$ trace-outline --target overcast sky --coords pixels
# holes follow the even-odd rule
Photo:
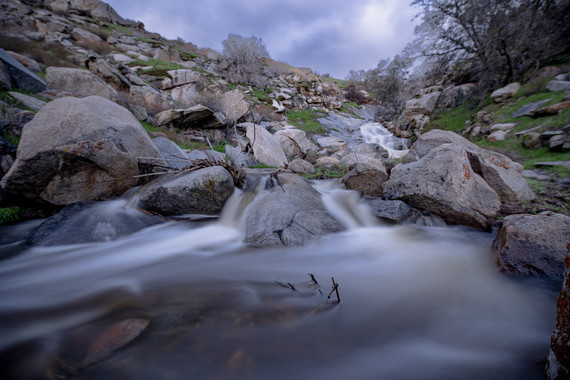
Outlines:
[[[262,38],[272,58],[299,67],[309,67],[320,74],[329,73],[334,77],[345,78],[349,70],[369,69],[374,68],[380,59],[394,57],[413,37],[413,17],[417,10],[408,5],[410,0],[195,0],[188,1],[176,0],[106,0],[122,17],[143,22],[147,31],[156,32],[169,39],[180,37],[201,47],[209,47],[219,51],[223,50],[221,43],[231,32],[246,37],[253,35]]]

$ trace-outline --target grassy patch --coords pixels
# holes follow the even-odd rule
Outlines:
[[[287,110],[286,115],[290,124],[295,126],[304,131],[308,134],[314,134],[323,133],[326,131],[323,127],[316,119],[323,117],[323,113],[309,109],[305,110]]]
[[[225,146],[231,144],[226,140],[222,139],[218,145],[214,145],[213,148],[216,151],[223,153],[225,153]]]
[[[8,208],[0,208],[0,225],[12,223],[16,222],[20,220],[20,215],[22,211],[19,207],[10,207]]]
[[[114,34],[118,33],[128,35],[133,35],[134,33],[132,30],[127,27],[121,25],[109,23],[105,23],[103,27],[103,30],[107,32],[107,33]]]
[[[470,109],[466,103],[449,111],[437,112],[434,114],[432,119],[424,131],[434,129],[441,129],[458,133],[463,130],[466,121],[472,118],[472,116],[479,110],[475,109]]]
[[[277,168],[275,166],[271,166],[264,164],[258,164],[256,165],[251,166],[248,168],[259,169],[269,169],[269,168],[273,169]]]
[[[320,179],[324,179],[341,178],[345,176],[348,171],[348,166],[340,164],[336,164],[329,167],[318,167],[320,166],[315,167],[315,174],[300,174],[305,178],[313,180]]]
[[[329,77],[322,78],[322,79],[327,82],[331,82],[336,83],[339,87],[339,88],[343,89],[347,87],[348,82],[344,80],[340,79],[333,78]]]
[[[127,64],[127,65],[131,67],[138,66],[152,66],[152,68],[147,70],[143,70],[141,74],[144,74],[156,76],[162,76],[171,77],[167,72],[171,70],[186,69],[184,66],[175,63],[169,62],[164,61],[156,59],[151,59],[147,61],[137,59]]]

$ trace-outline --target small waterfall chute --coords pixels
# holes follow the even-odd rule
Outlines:
[[[389,158],[401,158],[407,154],[408,152],[406,141],[407,140],[396,137],[381,124],[373,122],[375,123],[368,123],[360,127],[360,131],[366,143],[378,145],[387,151]]]

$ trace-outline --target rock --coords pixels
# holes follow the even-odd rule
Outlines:
[[[291,128],[277,131],[274,136],[277,138],[287,157],[299,158],[303,158],[309,150],[317,151],[318,147],[314,144],[306,137],[306,133],[304,131],[297,129]]]
[[[125,201],[119,200],[108,203],[86,202],[79,202],[66,206],[56,215],[45,220],[27,241],[27,245],[38,246],[50,246],[89,243],[111,241],[138,231],[155,224],[163,222],[162,218],[144,213],[133,208],[124,208]]]
[[[93,41],[104,41],[99,36],[95,34],[80,28],[76,27],[71,32],[71,37],[77,41],[86,41],[84,40]]]
[[[544,167],[561,166],[570,169],[570,160],[565,160],[567,161],[558,161],[540,162],[536,162],[534,165],[537,167]]]
[[[541,181],[548,181],[551,179],[551,175],[544,171],[534,170],[523,170],[521,174],[524,176],[522,177]]]
[[[383,165],[377,166],[364,163],[357,163],[352,166],[350,171],[343,177],[342,181],[347,189],[358,191],[369,196],[383,196],[384,184],[388,179],[389,177]]]
[[[399,200],[383,200],[379,198],[365,198],[366,203],[376,217],[389,224],[414,224],[422,215],[419,211],[408,205],[404,202]]]
[[[128,91],[131,86],[131,82],[116,68],[107,63],[106,61],[95,54],[90,54],[86,59],[85,63],[89,71],[93,73],[110,85],[115,89],[120,91],[123,90]]]
[[[569,91],[570,89],[570,81],[566,80],[565,81],[559,80],[553,80],[549,82],[548,82],[546,86],[547,90],[552,92],[561,91]]]
[[[25,67],[2,49],[0,49],[0,59],[10,76],[12,85],[12,88],[19,88],[19,89],[36,93],[47,89],[46,83]]]
[[[111,6],[106,3],[102,1],[96,0],[70,0],[70,9],[75,10],[88,15],[93,18],[100,21],[112,23],[112,24],[127,25],[128,23],[120,16],[117,13]]]
[[[188,84],[172,88],[170,91],[173,100],[177,102],[186,107],[189,107],[195,104],[199,95],[199,89],[196,84]]]
[[[19,62],[27,68],[34,73],[39,73],[43,70],[42,69],[39,63],[33,59],[27,57],[18,53],[10,51],[6,51],[6,53],[13,57],[15,60]]]
[[[167,72],[171,77],[171,87],[181,86],[190,83],[196,83],[200,81],[202,77],[200,73],[196,71],[184,69],[179,69],[177,70],[170,70]]]
[[[346,152],[347,150],[347,143],[341,139],[340,138],[332,137],[322,137],[317,140],[318,145],[322,148],[327,150],[332,153],[339,151],[343,151]]]
[[[26,107],[34,111],[39,111],[43,106],[47,104],[45,101],[43,101],[31,96],[15,92],[9,92],[9,95],[16,99],[21,105]]]
[[[502,88],[496,90],[491,94],[491,98],[497,103],[503,102],[504,101],[513,96],[520,90],[521,86],[521,84],[517,82],[514,82]]]
[[[326,210],[322,202],[320,193],[311,187],[305,179],[290,173],[278,173],[277,178],[280,183],[275,183],[273,179],[267,178],[266,190],[261,192],[250,206],[251,210],[246,217],[245,226],[245,235],[244,243],[254,247],[298,246],[306,244],[323,235],[340,231],[344,229]]]
[[[435,92],[424,95],[421,97],[408,100],[405,107],[406,111],[411,114],[422,114],[426,115],[431,113],[434,109],[437,104],[438,100],[440,96],[440,92]]]
[[[153,57],[154,59],[169,62],[176,62],[181,60],[180,55],[180,54],[177,50],[168,48],[159,48],[158,50],[157,48]]]
[[[316,162],[316,166],[323,167],[332,167],[338,165],[340,165],[340,160],[336,158],[330,157],[319,157]]]
[[[473,83],[464,84],[450,87],[443,90],[440,95],[437,102],[437,107],[442,108],[454,108],[459,106],[464,103],[474,95],[477,89],[477,85]]]
[[[469,153],[468,157],[473,168],[499,195],[501,200],[511,202],[534,199],[535,195],[521,175],[522,166],[502,154],[482,149],[476,145],[459,135],[449,131],[436,130],[432,130],[427,133],[422,135],[413,145],[410,151],[405,157],[409,161],[416,157],[420,158],[424,157],[436,147],[446,143],[452,143],[460,145]]]
[[[523,135],[521,145],[525,148],[529,149],[533,149],[540,148],[542,143],[541,141],[541,137],[540,133],[532,132],[530,132]]]
[[[226,155],[232,163],[234,167],[241,168],[245,168],[257,165],[257,162],[250,156],[245,153],[238,147],[234,147],[230,145],[225,145],[225,151]]]
[[[556,115],[561,111],[565,109],[570,107],[570,101],[566,101],[564,102],[563,102],[548,106],[544,107],[530,113],[529,114],[532,118],[548,116],[552,115]]]
[[[175,143],[167,138],[163,137],[159,137],[152,140],[153,143],[158,150],[164,158],[168,167],[180,170],[192,164],[191,162],[187,157],[186,153]]]
[[[0,59],[0,91],[8,91],[12,89],[12,86],[10,74],[5,64]]]
[[[101,200],[120,195],[137,183],[137,179],[125,179],[139,174],[139,164],[164,164],[160,154],[153,145],[148,135],[133,115],[126,109],[101,97],[94,96],[83,98],[67,97],[53,101],[42,108],[23,130],[16,161],[1,183],[5,193],[16,199],[60,205],[64,205],[85,200]]]
[[[170,95],[168,92],[162,92],[148,85],[141,86],[137,85],[131,85],[129,92],[129,102],[142,106],[146,108],[149,113],[156,114],[165,110],[173,108],[174,104]]]
[[[551,137],[548,143],[548,146],[551,151],[560,151],[558,152],[564,151],[564,145],[568,140],[566,136],[564,135],[556,135]]]
[[[377,168],[385,172],[386,172],[385,166],[382,161],[366,155],[354,153],[350,153],[342,158],[340,161],[340,164],[345,165],[351,170],[355,165],[360,164],[364,164],[372,167]]]
[[[93,96],[100,96],[122,105],[126,104],[126,100],[113,88],[106,83],[100,78],[94,74],[86,70],[63,67],[48,67],[46,71],[46,81],[48,86],[52,89],[68,91],[74,95],[82,97]]]
[[[493,243],[493,251],[497,256],[498,265],[500,270],[509,274],[538,276],[559,280],[563,279],[564,273],[564,260],[568,253],[568,238],[570,234],[570,217],[561,214],[547,215],[524,215],[510,215],[506,217]]]
[[[514,128],[519,124],[515,123],[504,123],[502,124],[495,124],[489,128],[491,132],[502,131],[509,131]]]
[[[529,116],[535,111],[541,107],[544,104],[551,100],[552,99],[545,99],[540,101],[531,103],[524,105],[523,106],[513,113],[511,115],[512,118],[516,118],[524,116]]]
[[[298,158],[289,163],[287,168],[295,173],[302,174],[313,174],[316,172],[314,166],[310,163],[302,159]]]
[[[494,142],[503,141],[506,139],[507,131],[503,130],[497,130],[493,132],[487,137],[487,140],[490,142]]]
[[[165,215],[201,214],[206,215],[216,215],[220,213],[225,203],[234,191],[234,184],[231,174],[221,166],[213,166],[193,171],[165,175],[140,188],[137,193],[139,200],[139,207]]]
[[[476,113],[476,119],[477,123],[483,125],[481,126],[486,126],[490,125],[493,121],[493,116],[491,112],[483,110]]]
[[[570,296],[569,292],[570,282],[570,256],[566,256],[565,261],[564,283],[557,299],[557,315],[555,328],[551,337],[550,344],[550,351],[547,362],[545,374],[545,378],[549,380],[560,380],[570,378],[570,353],[568,349],[570,346]]]
[[[128,344],[138,337],[147,327],[149,323],[149,320],[140,318],[130,318],[114,324],[105,331],[92,343],[87,352],[87,356],[79,365],[80,368],[84,368],[102,360],[110,355],[114,351]]]
[[[412,206],[426,210],[441,216],[447,223],[465,225],[482,229],[487,228],[487,219],[495,217],[500,207],[500,201],[497,194],[475,171],[471,165],[468,151],[463,147],[457,144],[444,144],[432,150],[420,160],[409,164],[398,164],[392,169],[390,180],[384,184],[384,196],[388,199],[397,199],[405,202]]]
[[[227,92],[223,95],[221,103],[222,103],[221,111],[224,113],[228,120],[228,123],[232,124],[238,121],[246,115],[249,111],[249,105],[245,99],[243,94],[240,90],[236,89],[235,90]]]
[[[286,167],[288,160],[277,138],[270,133],[264,128],[258,125],[250,124],[247,127],[246,135],[253,149],[254,158],[261,163],[269,166],[278,167]]]
[[[184,109],[172,109],[160,112],[156,116],[157,122],[161,125],[170,125],[178,129],[184,130],[196,128],[218,128],[224,125],[223,115],[216,114],[205,106],[201,105],[197,105]]]

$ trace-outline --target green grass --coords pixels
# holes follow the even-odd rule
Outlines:
[[[287,110],[286,115],[290,124],[295,126],[304,131],[308,134],[316,134],[323,133],[326,131],[320,123],[316,119],[324,116],[323,113],[309,109],[305,110]]]
[[[13,206],[15,207],[4,208],[0,208],[0,225],[7,224],[19,221],[20,219],[20,215],[22,211],[19,207]]]
[[[320,166],[315,167],[315,174],[300,174],[304,177],[311,180],[322,179],[341,178],[345,176],[348,171],[348,167],[346,165],[339,164],[333,165],[329,167],[318,167]]]
[[[109,23],[105,23],[103,29],[105,31],[111,34],[119,33],[129,35],[133,35],[134,33],[132,30],[127,27],[121,25]]]
[[[432,116],[432,119],[423,132],[433,129],[440,129],[448,131],[452,131],[458,133],[462,131],[465,126],[465,122],[473,117],[479,109],[470,109],[467,104],[464,104],[449,111],[437,112]]]
[[[271,166],[263,164],[258,164],[256,165],[251,166],[248,168],[259,169],[269,169],[269,168],[273,169],[277,168],[275,166]]]
[[[343,89],[347,87],[348,82],[344,80],[330,77],[321,78],[327,82],[331,82],[336,83],[339,87],[339,88]]]
[[[151,44],[153,48],[156,48],[167,47],[167,44],[164,42],[149,38],[143,37],[138,37],[137,39],[138,41],[147,43]]]
[[[135,60],[127,64],[129,66],[152,66],[152,69],[145,70],[141,73],[156,76],[163,76],[172,77],[166,72],[171,70],[186,69],[184,66],[175,63],[169,62],[164,61],[156,59],[151,59],[147,61],[141,60]]]

